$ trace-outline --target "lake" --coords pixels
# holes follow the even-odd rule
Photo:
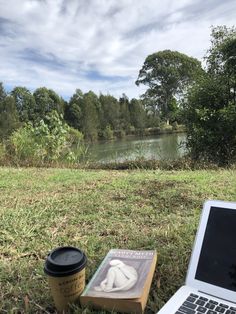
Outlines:
[[[88,148],[88,157],[90,161],[105,163],[112,162],[121,162],[127,160],[134,160],[138,158],[153,159],[167,159],[171,160],[175,159],[184,155],[186,151],[184,144],[187,136],[183,133],[177,133],[173,134],[166,134],[153,136],[141,137],[127,137],[123,139],[110,141],[100,141],[96,143],[90,144]]]

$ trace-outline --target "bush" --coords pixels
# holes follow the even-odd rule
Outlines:
[[[23,127],[14,132],[9,139],[7,146],[7,151],[13,160],[14,161],[18,163],[22,161],[27,164],[31,162],[34,164],[44,160],[44,159],[46,155],[46,150],[43,146],[36,142],[35,138],[34,129],[31,123],[28,123]]]
[[[80,132],[71,128],[66,124],[62,122],[58,113],[54,111],[45,118],[45,120],[41,120],[35,127],[30,123],[28,123],[23,127],[13,133],[8,142],[8,153],[10,153],[14,161],[18,163],[22,163],[29,165],[41,165],[45,163],[51,163],[59,161],[73,162],[78,161],[84,147],[82,143],[83,136]],[[77,150],[72,148],[77,145]]]
[[[68,149],[64,150],[64,156],[60,159],[62,159],[71,163],[75,163],[78,162],[86,157],[87,153],[88,146],[85,145],[84,140],[83,134],[77,130],[71,127],[70,126],[67,136],[67,148]]]
[[[83,144],[84,140],[83,134],[79,131],[78,130],[73,128],[74,127],[69,127],[69,129],[67,135],[67,140],[70,145],[71,146],[81,144],[79,145]]]
[[[205,109],[196,109],[194,123],[192,120],[192,125],[187,124],[188,131],[187,138],[187,147],[190,148],[191,155],[193,159],[214,162],[220,165],[225,165],[233,163],[236,161],[236,135],[235,131],[236,117],[236,109],[234,103],[222,109],[212,111]]]
[[[102,138],[108,140],[114,139],[114,131],[112,130],[110,125],[106,126],[105,130],[102,131]]]

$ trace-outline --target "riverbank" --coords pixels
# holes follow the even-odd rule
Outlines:
[[[159,256],[158,265],[154,277],[149,297],[146,313],[155,313],[184,281],[187,266],[203,202],[207,199],[219,199],[236,201],[236,189],[235,182],[236,170],[163,171],[159,170],[118,171],[32,168],[0,168],[0,228],[1,232],[0,251],[0,280],[1,284],[0,301],[0,313],[22,312],[35,313],[53,313],[53,306],[43,268],[45,256],[52,248],[62,245],[72,245],[82,248],[88,256],[88,262],[86,278],[87,283],[110,248],[143,249],[157,249]],[[71,313],[85,313],[77,306]],[[86,309],[86,314],[97,313]]]

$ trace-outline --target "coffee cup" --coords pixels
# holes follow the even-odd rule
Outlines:
[[[79,249],[74,247],[66,246],[64,247],[60,247],[55,249],[48,254],[44,267],[44,271],[47,275],[50,289],[56,307],[59,312],[65,313],[68,308],[70,304],[76,303],[79,299],[79,297],[84,289],[85,285],[85,269],[87,261],[86,255]]]

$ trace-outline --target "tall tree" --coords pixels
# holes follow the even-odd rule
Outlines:
[[[14,99],[12,96],[7,95],[6,97],[1,100],[0,101],[0,138],[5,138],[9,137],[14,130],[16,130],[19,126],[19,119]]]
[[[168,122],[171,111],[174,98],[183,94],[188,86],[193,83],[197,76],[202,72],[201,63],[196,59],[176,51],[164,50],[152,54],[147,57],[140,71],[136,84],[143,84],[149,86],[144,96],[145,97],[153,100],[152,104],[155,104],[155,110],[161,112],[163,118]]]
[[[146,120],[146,113],[143,105],[141,101],[133,98],[130,102],[129,104],[130,118],[131,125],[135,127],[137,129],[141,129],[141,130],[145,128]]]
[[[124,93],[121,98],[120,96],[119,102],[120,106],[120,115],[119,119],[120,129],[124,131],[129,131],[131,125],[130,122],[129,102],[129,99]]]
[[[100,129],[99,122],[99,112],[101,109],[100,103],[98,98],[96,94],[95,94],[91,91],[87,92],[89,93],[84,94],[83,100],[81,104],[82,120],[81,119],[82,124],[82,128],[81,130],[85,137],[86,138],[92,141],[97,139],[98,133],[99,127]]]
[[[75,93],[74,93],[69,102],[65,107],[65,119],[69,125],[76,129],[81,130],[82,128],[82,113],[81,109],[83,98],[83,94],[81,90],[80,89],[76,89]]]
[[[117,130],[119,127],[119,112],[120,114],[119,108],[119,104],[116,98],[110,95],[102,95],[102,93],[99,97],[99,100],[101,104],[101,113],[100,117],[101,121],[101,127],[104,131],[105,128],[110,126],[113,130]]]
[[[0,82],[0,101],[3,101],[7,95],[3,86],[3,84],[4,83]]]
[[[212,29],[211,42],[211,46],[205,58],[207,65],[207,72],[213,77],[218,79],[225,87],[225,96],[228,100],[232,100],[235,105],[236,101],[236,27],[228,28],[225,26],[218,26],[213,28]]]
[[[52,90],[45,87],[41,87],[41,88],[36,89],[33,94],[36,103],[35,112],[35,119],[38,120],[43,119],[47,113],[49,113],[55,110],[56,111],[60,114],[64,113],[63,112],[64,103],[61,97],[58,95]]]
[[[16,87],[12,90],[11,95],[14,97],[16,106],[19,116],[20,121],[23,122],[28,122],[34,120],[35,108],[36,105],[34,97],[28,89],[24,87]]]

